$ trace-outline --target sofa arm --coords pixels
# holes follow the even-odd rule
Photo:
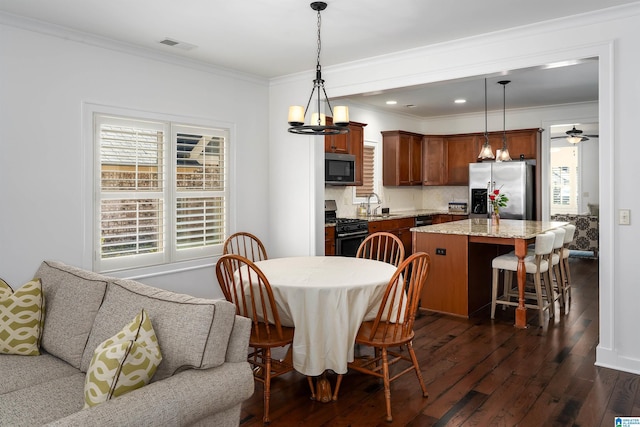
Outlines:
[[[248,347],[252,324],[250,319],[242,316],[236,315],[229,341],[226,354],[226,362],[240,362],[247,361]]]
[[[254,390],[254,381],[250,365],[246,361],[235,363],[225,363],[218,367],[204,370],[188,369],[161,381],[154,382],[146,386],[91,408],[85,409],[49,424],[47,426],[123,426],[127,425],[144,426],[188,426],[203,419],[237,406],[252,395]],[[224,425],[238,425],[239,419],[224,423]]]

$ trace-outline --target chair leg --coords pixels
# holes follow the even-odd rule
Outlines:
[[[512,278],[513,276],[512,271],[508,270],[504,270],[504,295],[506,300],[510,302],[512,297],[511,293],[512,287]],[[506,305],[503,305],[503,310],[506,309]]]
[[[564,257],[562,261],[565,275],[565,312],[568,311],[571,298],[571,287],[572,287],[570,270],[569,259]]]
[[[389,375],[388,354],[386,348],[382,348],[382,361],[384,390],[386,403],[386,408],[387,414],[386,421],[392,422],[391,407],[390,384]]]
[[[560,268],[561,260],[555,265],[553,267],[553,272],[555,279],[556,285],[558,290],[560,307],[562,313],[565,307],[563,279]]]
[[[534,284],[535,288],[536,298],[539,314],[539,323],[542,328],[544,325],[544,307],[542,295],[541,282],[540,277],[540,273],[541,272],[537,271],[534,276]]]
[[[493,269],[492,278],[492,289],[491,312],[491,319],[495,319],[495,311],[496,307],[497,295],[498,281],[499,269],[495,268]]]
[[[550,319],[554,317],[555,311],[555,300],[554,293],[553,284],[551,280],[550,270],[548,268],[543,276],[543,280],[545,285],[545,290],[547,297],[547,299],[549,310]]]
[[[313,380],[311,376],[307,376],[308,383],[311,393],[310,399],[312,400],[316,400],[315,388],[313,382]]]
[[[265,364],[264,387],[264,409],[263,424],[270,424],[269,414],[270,396],[271,367],[271,349],[267,348],[265,351]]]
[[[335,389],[332,398],[332,400],[335,401],[338,399],[338,394],[341,383],[343,378],[343,374],[338,374],[337,378],[336,383]]]
[[[423,393],[423,397],[428,397],[428,393],[424,381],[415,352],[412,345],[412,342],[407,343],[407,348],[414,367],[420,385]]]

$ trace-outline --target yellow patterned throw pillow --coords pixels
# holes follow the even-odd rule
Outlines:
[[[149,383],[161,361],[162,357],[156,336],[149,318],[143,309],[131,323],[123,328],[119,333],[100,344],[96,349],[86,374],[84,390],[85,400],[85,408],[91,407],[141,387]]]
[[[0,353],[19,355],[39,355],[39,342],[42,331],[43,322],[44,300],[40,279],[34,279],[15,291],[4,281],[0,279]]]

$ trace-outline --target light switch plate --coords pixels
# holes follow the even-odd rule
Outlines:
[[[630,210],[628,209],[620,209],[619,212],[619,225],[630,225]]]

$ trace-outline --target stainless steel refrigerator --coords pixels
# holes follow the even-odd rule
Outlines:
[[[534,164],[524,161],[512,161],[510,162],[485,162],[469,164],[469,210],[471,218],[486,217],[490,214],[488,206],[488,190],[495,188],[508,197],[507,207],[500,209],[500,217],[507,219],[535,219],[535,183]]]

